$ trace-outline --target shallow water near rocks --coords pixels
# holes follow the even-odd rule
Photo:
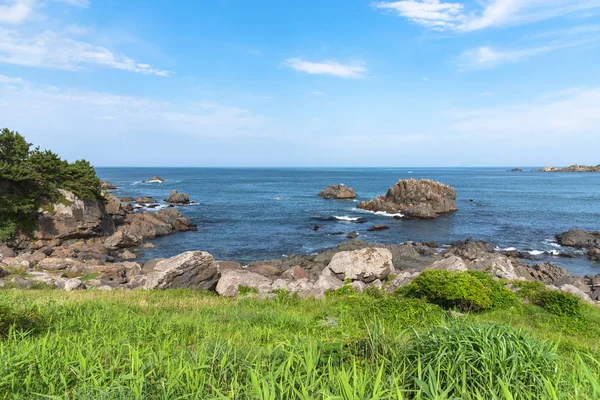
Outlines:
[[[573,249],[561,248],[554,240],[554,235],[575,227],[587,230],[600,230],[600,173],[521,173],[507,172],[507,168],[357,168],[317,169],[303,168],[267,169],[167,168],[97,168],[98,176],[117,185],[116,196],[149,196],[161,201],[174,189],[189,195],[196,204],[177,207],[198,226],[198,231],[178,234],[153,240],[157,248],[144,250],[143,259],[172,256],[188,250],[206,250],[219,259],[235,260],[245,263],[259,259],[280,258],[292,254],[308,254],[335,246],[346,240],[345,236],[332,233],[359,231],[361,240],[377,243],[397,243],[405,241],[434,241],[441,245],[471,237],[493,243],[501,248],[513,247],[522,251],[576,254],[576,258],[538,255],[541,261],[551,261],[566,267],[576,274],[600,274],[600,263],[593,262]],[[359,201],[373,198],[385,192],[397,179],[432,179],[450,185],[456,189],[458,211],[431,221],[407,221],[355,209]],[[351,187],[358,193],[358,200],[324,200],[316,195],[326,186],[341,183]],[[156,175],[166,179],[164,183],[140,182]],[[375,224],[387,225],[391,229],[373,232],[367,231]]]

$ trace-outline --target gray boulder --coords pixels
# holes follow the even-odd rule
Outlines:
[[[125,248],[137,246],[140,242],[139,238],[125,231],[119,231],[109,237],[105,239],[104,245],[109,249],[114,250],[122,248]]]
[[[245,270],[224,270],[216,286],[216,292],[222,296],[233,297],[239,295],[239,287],[242,286],[253,289],[261,293],[265,293],[272,290],[271,283],[272,283],[270,279],[259,274]]]
[[[349,279],[354,280],[359,280],[366,283],[370,283],[377,279],[385,279],[393,270],[392,254],[389,250],[382,248],[365,248],[360,250],[348,251],[344,251],[336,253],[327,267],[322,273],[327,276],[334,276],[340,279],[345,280]]]
[[[160,261],[155,264],[151,272],[144,277],[143,288],[148,289],[157,289],[186,288],[198,290],[213,290],[218,279],[218,272],[217,267],[211,254],[199,251],[192,252],[190,251],[178,255],[165,260]]]
[[[586,249],[589,248],[600,248],[600,232],[588,232],[583,230],[577,229],[573,229],[556,236],[558,243],[563,246]]]

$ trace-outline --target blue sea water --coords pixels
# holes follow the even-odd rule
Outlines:
[[[561,248],[554,242],[554,235],[575,227],[587,230],[600,230],[600,173],[512,173],[503,168],[357,168],[322,169],[298,168],[275,169],[148,168],[97,168],[98,175],[117,186],[116,196],[149,196],[162,201],[174,188],[189,195],[197,204],[178,207],[182,213],[198,225],[198,231],[178,234],[153,240],[157,248],[144,251],[143,258],[169,257],[187,250],[206,250],[219,259],[234,260],[244,263],[259,259],[280,258],[292,254],[307,254],[335,246],[346,240],[345,235],[330,235],[336,232],[359,232],[362,240],[375,243],[397,243],[405,241],[434,241],[441,245],[470,237],[491,242],[502,248],[512,247],[524,251],[548,251],[573,252]],[[399,179],[428,178],[450,185],[456,189],[458,211],[430,221],[396,220],[388,216],[373,214],[356,209],[358,202],[382,194]],[[544,257],[579,274],[600,273],[600,265],[579,254],[578,258]],[[325,200],[316,196],[325,186],[342,183],[356,189],[358,200]],[[366,231],[374,224],[386,224],[390,230],[374,232]],[[166,183],[141,183],[155,175],[165,178]],[[366,219],[365,223],[346,221],[346,217]]]

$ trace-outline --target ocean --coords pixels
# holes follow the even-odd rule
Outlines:
[[[355,231],[360,234],[359,239],[374,243],[398,243],[406,241],[435,242],[441,245],[469,238],[488,241],[503,249],[512,248],[537,254],[547,252],[575,254],[575,259],[541,254],[540,261],[550,261],[567,268],[574,274],[600,274],[600,263],[591,261],[579,252],[558,246],[553,236],[569,229],[600,230],[600,173],[559,173],[507,172],[507,168],[249,168],[96,168],[98,176],[117,185],[116,196],[149,196],[162,201],[174,188],[189,195],[196,204],[179,206],[180,212],[198,225],[198,231],[177,234],[153,240],[157,248],[144,250],[142,259],[169,257],[191,249],[211,252],[218,259],[247,263],[255,260],[281,258],[291,254],[308,254],[336,246],[346,240],[346,234]],[[384,194],[397,180],[427,178],[452,186],[457,192],[457,212],[443,215],[439,219],[422,221],[400,220],[356,209],[358,202]],[[354,188],[358,195],[357,200],[325,200],[316,195],[326,186],[341,183]],[[155,175],[165,178],[165,183],[141,183]],[[390,230],[367,232],[375,224],[386,224]]]

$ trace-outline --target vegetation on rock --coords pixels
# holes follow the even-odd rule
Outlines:
[[[0,133],[0,193],[0,241],[8,240],[20,231],[28,231],[34,228],[36,224],[40,208],[48,208],[49,204],[64,201],[57,189],[64,189],[73,192],[79,199],[101,199],[101,188],[100,181],[97,177],[95,171],[88,161],[80,160],[70,163],[49,150],[40,150],[39,147],[32,148],[32,144],[27,142],[24,137],[17,132],[4,128]]]

